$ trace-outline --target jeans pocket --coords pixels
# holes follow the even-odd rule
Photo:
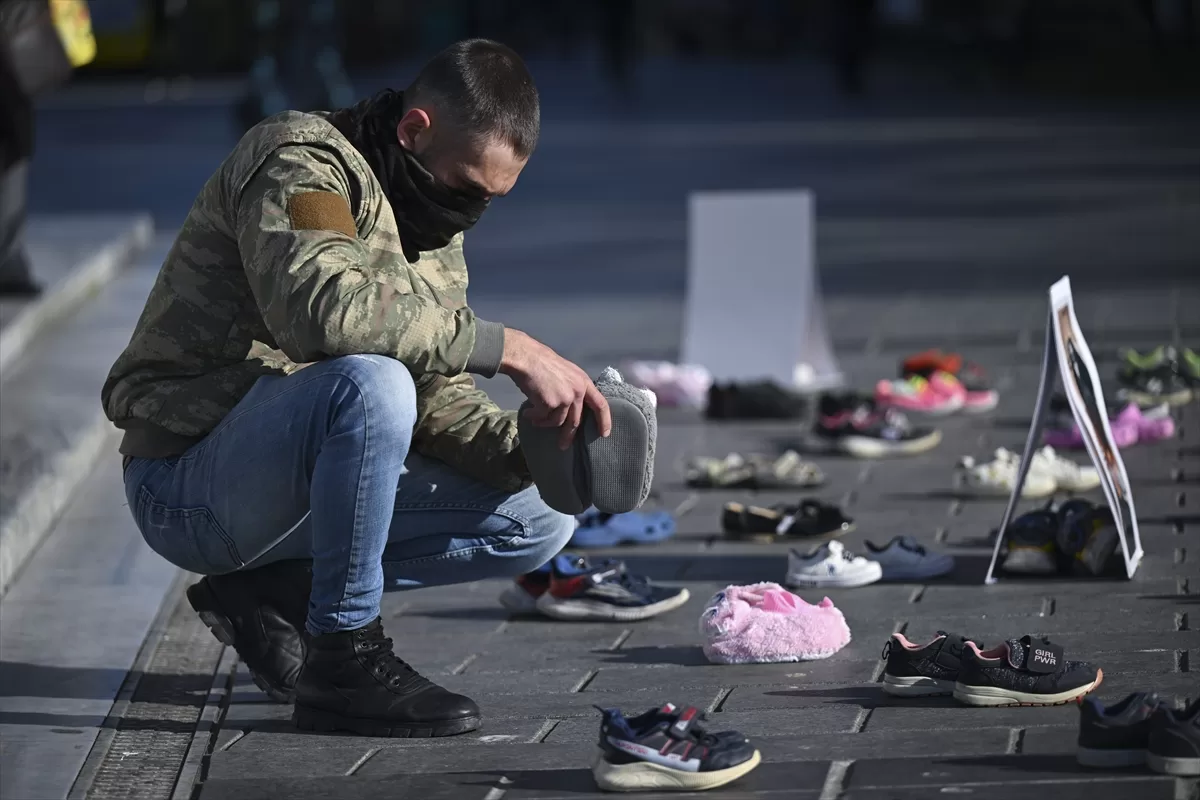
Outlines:
[[[148,489],[143,486],[139,488],[134,518],[146,542],[154,551],[171,563],[183,569],[200,574],[221,574],[236,571],[245,565],[235,545],[207,507],[171,508],[156,501]]]

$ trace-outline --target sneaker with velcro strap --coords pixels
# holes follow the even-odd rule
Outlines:
[[[551,561],[549,588],[536,599],[536,608],[545,615],[561,620],[632,621],[651,618],[683,606],[690,596],[686,588],[653,585],[646,578],[629,573],[623,561],[607,560],[594,564],[585,558],[559,555]]]
[[[761,755],[745,736],[733,731],[710,733],[700,725],[705,716],[694,707],[679,709],[670,703],[635,717],[625,718],[619,709],[597,708],[602,714],[599,742],[601,754],[593,766],[593,775],[600,790],[617,792],[674,791],[702,791],[725,785],[751,772],[760,763]]]
[[[963,649],[968,640],[959,634],[938,631],[934,639],[923,645],[912,643],[901,633],[894,633],[885,645],[882,656],[886,663],[882,684],[884,692],[893,696],[910,697],[948,695],[953,693],[959,674]]]
[[[982,650],[972,642],[965,642],[959,674],[953,693],[956,700],[970,706],[1034,706],[1057,705],[1079,700],[1099,686],[1103,678],[1102,671],[1090,663],[1065,660],[1063,648],[1045,639],[1037,639],[1028,635],[1018,639],[1011,639],[991,649]]]

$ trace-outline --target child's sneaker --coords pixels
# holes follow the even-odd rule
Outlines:
[[[967,639],[960,635],[938,630],[936,637],[929,643],[922,645],[911,643],[902,633],[894,633],[885,645],[882,657],[887,661],[883,678],[883,691],[891,695],[906,697],[943,695],[952,694],[959,675],[962,654]]]
[[[548,563],[538,569],[517,577],[514,582],[505,588],[498,597],[499,601],[503,607],[515,614],[538,614],[537,599],[549,589],[551,579],[550,564]]]
[[[1004,572],[1012,574],[1043,575],[1057,574],[1059,570],[1059,552],[1057,546],[1057,538],[1061,523],[1057,514],[1048,508],[1024,513],[1010,524],[1004,538],[1007,549],[1001,568]]]
[[[703,717],[696,708],[690,707],[680,711],[669,705],[626,719],[619,710],[598,708],[603,715],[600,732],[601,755],[593,767],[593,775],[600,790],[620,792],[677,791],[702,791],[725,785],[752,771],[760,762],[761,756],[745,736],[732,731],[709,734],[699,724]]]
[[[893,409],[882,411],[876,410],[873,403],[854,403],[842,398],[827,396],[822,399],[818,420],[813,430],[813,445],[815,449],[846,453],[859,458],[876,458],[901,455],[914,455],[931,450],[941,442],[941,432],[935,429],[913,427],[904,415]]]
[[[882,576],[882,569],[878,563],[851,553],[838,541],[830,541],[806,554],[802,554],[793,549],[789,551],[787,573],[785,582],[788,586],[800,588],[850,588],[863,586],[879,581]]]
[[[1083,492],[1097,488],[1100,484],[1099,472],[1093,466],[1081,466],[1058,455],[1051,446],[1046,446],[1034,453],[1030,466],[1030,474],[1037,473],[1052,480],[1060,491]],[[1016,467],[1019,468],[1019,457],[1010,453]]]
[[[955,566],[955,559],[949,554],[929,551],[910,536],[896,536],[885,545],[880,546],[869,541],[865,542],[869,558],[880,565],[882,572],[882,579],[886,581],[908,581],[923,580],[941,576],[952,572]]]
[[[1019,469],[1019,460],[1017,456],[1003,448],[996,450],[994,460],[979,464],[970,456],[961,458],[956,468],[957,477],[963,488],[974,494],[1009,497],[1014,489]],[[1052,476],[1034,470],[1031,465],[1021,491],[1021,496],[1025,498],[1039,498],[1051,495],[1058,489],[1058,484]]]
[[[628,573],[623,562],[610,560],[594,565],[584,559],[559,555],[551,561],[549,586],[536,600],[537,609],[548,616],[561,620],[628,621],[648,619],[678,608],[689,599],[687,588],[654,586],[645,579]]]
[[[1160,707],[1152,720],[1146,755],[1146,763],[1154,772],[1183,777],[1200,776],[1200,700],[1196,700],[1186,709],[1176,711],[1165,707]]]
[[[952,695],[963,704],[974,706],[1034,706],[1059,705],[1078,700],[1099,686],[1103,678],[1102,671],[1089,663],[1065,660],[1063,649],[1047,640],[1026,636],[1019,639],[1011,639],[990,650],[982,650],[972,642],[965,643],[958,679]]]
[[[907,412],[916,413],[932,416],[944,416],[955,412],[963,408],[964,398],[959,394],[943,393],[933,386],[930,381],[915,375],[903,380],[881,380],[876,384],[875,400],[882,407],[898,408]]]
[[[1121,701],[1106,707],[1098,700],[1084,697],[1080,704],[1080,725],[1077,743],[1077,762],[1085,767],[1112,768],[1139,766],[1145,763],[1152,718],[1163,702],[1156,694],[1140,692],[1130,695]]]

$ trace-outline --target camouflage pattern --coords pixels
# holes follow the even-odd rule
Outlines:
[[[467,273],[461,236],[411,265],[403,256],[393,212],[367,162],[321,115],[285,111],[251,129],[203,187],[162,267],[129,344],[114,365],[101,391],[106,416],[126,432],[122,453],[150,457],[177,455],[209,433],[263,375],[288,375],[326,357],[358,353],[390,355],[410,368],[418,390],[418,421],[414,447],[494,486],[515,490],[527,484],[516,440],[515,413],[499,410],[463,371],[475,345],[476,317],[466,304]],[[358,238],[327,230],[294,230],[288,215],[288,197],[304,192],[335,192],[348,200]]]

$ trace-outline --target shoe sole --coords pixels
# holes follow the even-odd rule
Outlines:
[[[671,791],[704,791],[725,785],[747,774],[756,768],[761,761],[761,754],[756,750],[751,758],[742,763],[726,769],[703,772],[690,772],[645,762],[625,764],[612,764],[601,756],[593,766],[593,775],[597,785],[602,791],[621,792],[641,792],[658,790]]]
[[[891,582],[917,581],[931,579],[950,574],[954,571],[955,565],[952,561],[949,565],[938,569],[911,569],[892,567],[893,568],[884,567],[881,580]]]
[[[381,720],[351,717],[310,708],[296,704],[293,711],[293,722],[297,729],[318,732],[349,732],[365,736],[396,738],[428,738],[458,735],[476,730],[481,727],[481,717],[475,716],[454,720],[438,721],[418,724],[400,725]]]
[[[867,459],[901,455],[917,455],[931,450],[941,442],[942,436],[940,431],[935,430],[923,437],[903,442],[885,442],[867,437],[855,436],[845,436],[836,448],[855,457]]]
[[[1146,756],[1146,764],[1152,771],[1162,774],[1184,777],[1200,776],[1200,758],[1174,757],[1161,756],[1147,751]]]
[[[968,402],[964,404],[961,410],[966,414],[982,414],[993,410],[999,405],[999,398],[998,394],[993,394],[985,401],[972,403]]]
[[[634,621],[648,619],[676,609],[686,603],[690,596],[688,589],[683,589],[679,594],[646,606],[634,607],[620,607],[592,600],[553,597],[548,591],[537,599],[537,609],[547,616],[557,619],[571,621],[589,620],[612,621]]]
[[[885,673],[882,685],[883,691],[890,695],[900,697],[914,697],[947,696],[953,694],[956,682],[923,676],[892,676]]]
[[[802,574],[788,573],[784,582],[790,587],[797,588],[855,588],[872,584],[881,580],[883,572],[877,571],[865,575],[843,576],[809,576]]]
[[[186,595],[191,606],[219,642],[236,650],[236,634],[231,621],[221,610],[216,597],[203,580],[187,588]],[[292,703],[295,696],[294,689],[287,689],[274,685],[246,664],[245,660],[241,659],[256,686],[272,700],[279,703]]]
[[[501,605],[511,613],[525,615],[538,614],[537,600],[518,586],[511,585],[503,590],[498,598]]]
[[[956,683],[953,693],[955,699],[967,705],[981,707],[1022,706],[1047,706],[1062,705],[1072,702],[1079,702],[1085,696],[1096,689],[1103,680],[1103,670],[1097,670],[1096,679],[1090,683],[1067,691],[1051,694],[1033,694],[989,686],[971,686],[960,682]]]
[[[1076,757],[1077,763],[1083,766],[1097,768],[1114,768],[1140,766],[1145,764],[1147,759],[1146,749],[1114,749],[1088,748],[1080,746],[1077,750]]]

